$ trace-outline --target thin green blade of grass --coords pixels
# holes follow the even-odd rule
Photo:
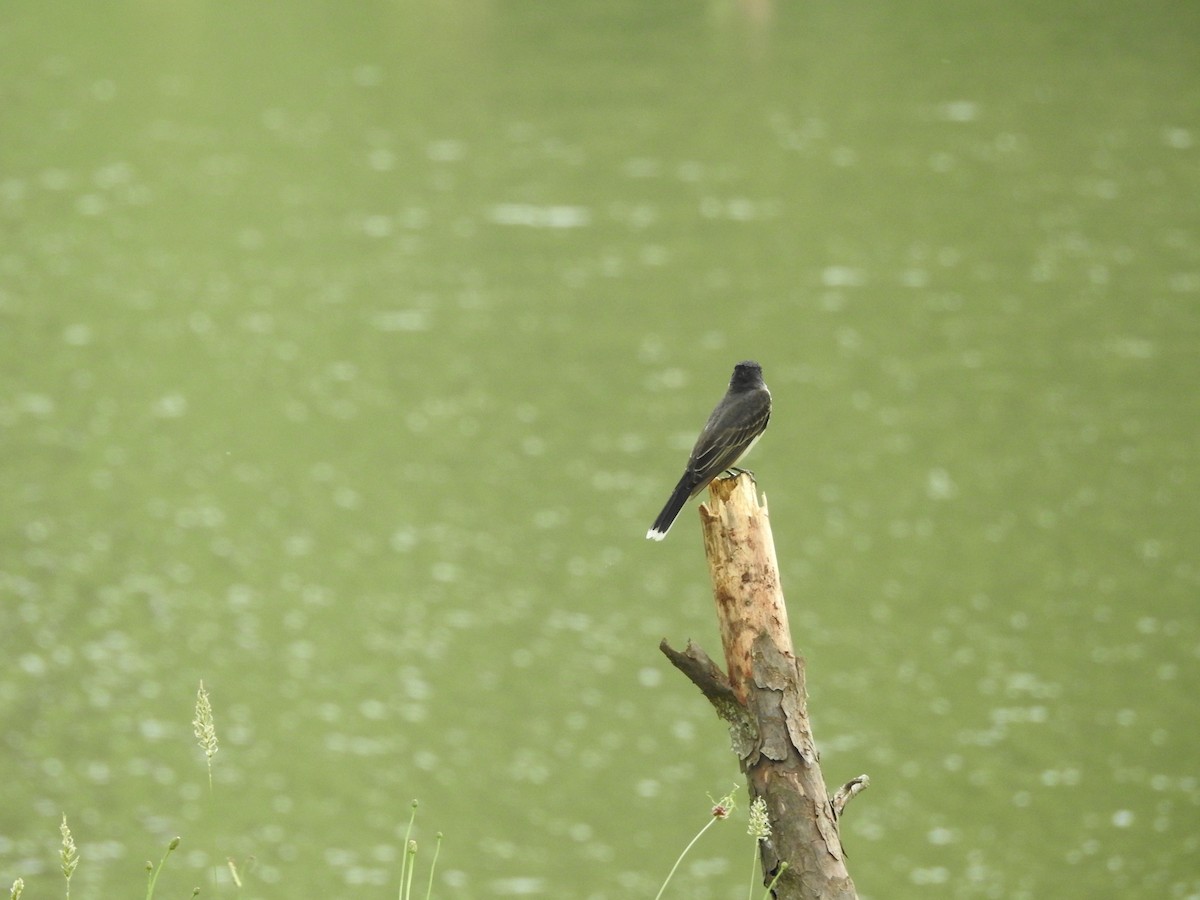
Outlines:
[[[661,900],[669,884],[683,860],[702,836],[714,822],[728,818],[735,806],[734,795],[739,786],[734,785],[733,790],[719,801],[715,801],[711,810],[711,817],[690,841],[676,860],[655,897],[655,900]]]
[[[407,900],[407,894],[405,888],[406,880],[411,883],[411,873],[407,870],[413,862],[408,851],[410,843],[412,830],[418,805],[418,800],[414,799],[411,804],[412,811],[405,835],[404,842],[405,851],[402,860],[402,866],[400,878],[399,900]]]
[[[148,874],[148,885],[147,889],[146,900],[152,900],[155,886],[158,878],[169,856],[181,844],[181,838],[177,836],[171,840],[164,855],[156,869],[150,861],[146,862],[146,867]]]

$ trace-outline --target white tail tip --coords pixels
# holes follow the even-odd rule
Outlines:
[[[646,537],[651,540],[660,541],[664,539],[666,535],[666,531],[658,531],[652,528],[647,533]]]

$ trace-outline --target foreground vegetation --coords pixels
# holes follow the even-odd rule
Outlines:
[[[193,728],[198,745],[204,754],[210,798],[213,791],[213,762],[219,748],[213,710],[208,692],[201,680],[196,698]],[[736,807],[734,796],[739,787],[735,784],[730,792],[712,804],[710,816],[680,854],[666,876],[655,898],[659,900],[666,896],[671,881],[684,859],[714,823],[728,819]],[[404,839],[398,893],[399,900],[413,900],[418,846],[412,835],[419,801],[413,800]],[[747,900],[754,900],[759,843],[769,837],[771,832],[764,804],[760,797],[750,805],[748,833],[754,838]],[[59,867],[64,878],[66,900],[71,899],[71,880],[81,860],[65,811],[59,827],[60,835]],[[159,863],[146,862],[146,900],[153,900],[158,880],[172,854],[183,842],[177,835],[169,841]],[[438,831],[427,878],[423,879],[424,900],[431,900],[437,863],[443,835]],[[244,874],[233,859],[227,859],[227,866],[235,892],[241,893]],[[17,877],[10,889],[10,900],[20,900],[25,888],[24,879]],[[765,900],[781,874],[781,870],[762,895]],[[192,890],[192,898],[202,893],[199,886]],[[219,882],[214,869],[212,880],[215,888]]]

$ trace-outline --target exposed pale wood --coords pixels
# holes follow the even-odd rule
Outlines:
[[[721,717],[729,724],[734,747],[747,778],[751,799],[763,797],[773,834],[759,845],[766,884],[787,864],[773,888],[773,896],[790,900],[853,900],[858,896],[846,867],[835,811],[822,778],[807,711],[804,662],[793,649],[765,498],[760,505],[752,476],[743,474],[713,481],[708,502],[699,508],[726,664],[725,674],[693,643],[681,654],[663,642],[662,651],[703,691]],[[837,810],[866,784],[865,775],[845,786]]]

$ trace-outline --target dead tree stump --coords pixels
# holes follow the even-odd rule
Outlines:
[[[719,716],[728,723],[735,753],[746,776],[751,801],[760,796],[766,804],[772,835],[759,844],[765,885],[782,870],[772,894],[785,900],[855,900],[857,894],[845,864],[837,820],[846,801],[868,784],[863,775],[841,788],[831,803],[821,772],[808,717],[804,661],[793,650],[767,509],[759,504],[753,477],[744,474],[711,482],[709,502],[700,507],[706,554],[708,559],[727,671],[723,671],[692,641],[682,653],[663,641],[659,648],[709,699]]]

